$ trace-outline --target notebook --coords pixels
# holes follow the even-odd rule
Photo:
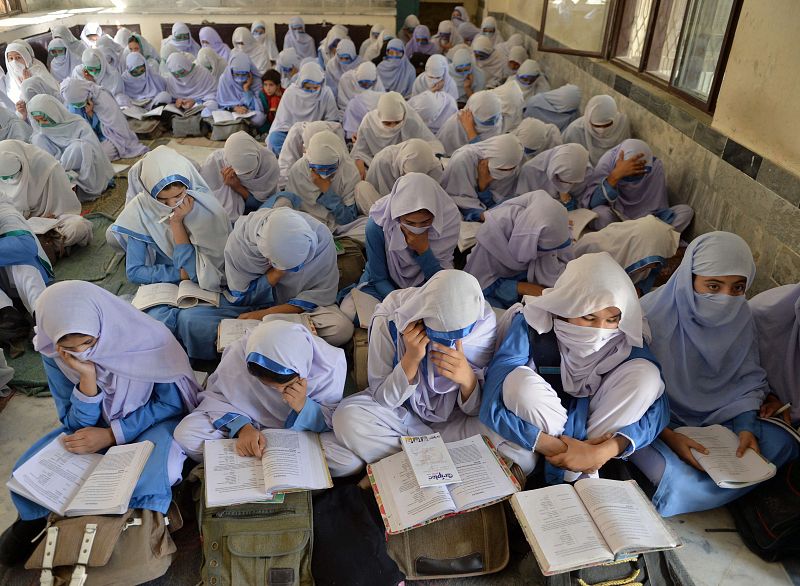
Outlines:
[[[474,247],[477,242],[477,234],[482,224],[481,222],[469,222],[461,221],[458,242],[457,246],[459,251],[463,253]]]
[[[217,345],[217,350],[220,354],[230,345],[249,333],[263,321],[252,319],[223,319],[218,326]]]
[[[456,484],[420,487],[407,455],[402,451],[367,466],[367,472],[388,534],[396,534],[443,519],[448,516],[478,509],[506,499],[521,488],[503,460],[499,457],[488,439],[479,434],[463,440],[445,444],[461,479],[460,483]]]
[[[222,110],[217,110],[212,112],[213,122],[216,125],[228,125],[237,123],[243,120],[251,118],[255,116],[257,112],[251,111],[244,114],[240,114]]]
[[[749,448],[740,459],[736,454],[739,444],[738,435],[726,427],[718,424],[704,427],[683,427],[677,428],[673,431],[687,436],[701,444],[710,452],[707,456],[692,449],[692,454],[700,465],[709,475],[719,487],[733,489],[746,487],[759,483],[772,477],[776,474],[776,467],[754,451]]]
[[[590,223],[599,217],[597,213],[585,208],[577,208],[579,209],[568,211],[568,218],[572,241],[577,242],[582,235],[586,232]]]
[[[204,450],[205,485],[207,506],[214,507],[253,502],[275,502],[276,493],[322,489],[333,486],[319,434],[310,432],[279,429],[262,430],[266,440],[266,448],[262,458],[239,456],[236,451],[236,439],[206,440]]]
[[[511,506],[531,547],[543,574],[547,576],[610,562],[644,552],[671,549],[681,545],[680,541],[664,522],[651,503],[633,480],[621,481],[593,478],[578,480],[574,485],[563,484],[517,493],[511,497]]]
[[[62,433],[45,447],[14,471],[7,485],[10,490],[62,516],[121,514],[126,512],[135,487],[154,446],[152,442],[146,441],[110,447],[105,454],[73,454],[64,447],[65,434]]]
[[[210,305],[218,308],[220,303],[219,293],[204,290],[191,280],[182,280],[179,286],[171,283],[157,283],[140,286],[132,301],[132,305],[141,311],[159,305],[169,305],[183,309],[194,307],[198,305]]]

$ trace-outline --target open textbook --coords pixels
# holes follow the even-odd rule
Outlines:
[[[230,345],[251,332],[256,327],[262,323],[262,320],[252,319],[239,319],[230,318],[221,320],[218,327],[217,344],[217,350],[220,354]]]
[[[183,117],[189,117],[201,112],[204,108],[204,104],[198,104],[184,111],[173,104],[168,104],[159,106],[148,111],[138,105],[134,105],[121,107],[122,112],[127,116],[137,120],[141,120],[152,117],[159,117],[165,112],[171,113]]]
[[[131,497],[139,478],[154,447],[152,442],[147,441],[110,447],[105,454],[74,454],[66,450],[63,443],[65,434],[61,434],[14,471],[7,485],[10,490],[62,516],[122,514],[128,510]]]
[[[777,473],[775,465],[767,461],[759,454],[749,448],[740,459],[736,454],[739,444],[739,436],[726,427],[718,424],[704,427],[683,427],[677,428],[673,431],[687,436],[701,444],[710,452],[707,456],[692,449],[692,454],[700,465],[720,488],[736,489],[759,483],[772,477]]]
[[[636,554],[678,547],[681,543],[663,521],[645,495],[633,480],[619,481],[596,478],[578,480],[574,485],[562,484],[518,493],[512,496],[511,505],[544,575],[550,575],[609,562]]]
[[[266,447],[262,458],[239,456],[236,451],[236,439],[205,440],[204,457],[206,496],[206,506],[214,507],[253,502],[275,501],[275,493],[329,488],[333,486],[319,434],[310,432],[279,429],[262,430],[266,440]]]
[[[220,294],[202,289],[195,282],[188,280],[182,280],[179,286],[169,283],[157,283],[140,286],[132,301],[132,305],[141,311],[159,305],[169,305],[184,309],[194,307],[201,304],[219,307],[220,299]]]
[[[244,114],[240,114],[223,110],[216,110],[212,112],[213,123],[217,125],[225,125],[234,124],[246,119],[253,118],[256,114],[256,112],[250,111]]]
[[[453,514],[471,511],[505,499],[520,489],[517,481],[486,438],[477,435],[460,441],[445,444],[455,465],[461,480],[459,484],[420,487],[406,453],[402,451],[368,466],[367,471],[388,534],[395,534],[436,521]]]
[[[482,225],[482,222],[471,222],[461,221],[460,224],[459,236],[457,246],[459,251],[463,253],[474,247],[477,242],[477,235],[478,231]]]

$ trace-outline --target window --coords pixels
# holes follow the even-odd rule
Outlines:
[[[543,0],[539,45],[540,50],[606,58],[679,96],[704,111],[713,111],[741,5],[743,0],[616,0]]]
[[[16,14],[22,12],[20,0],[0,0],[0,17],[8,16]]]

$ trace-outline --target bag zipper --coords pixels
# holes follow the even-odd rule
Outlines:
[[[291,510],[271,511],[233,511],[227,510],[211,513],[211,518],[227,518],[225,517],[234,518],[259,518],[274,517],[284,515],[294,515],[296,512],[292,508]]]

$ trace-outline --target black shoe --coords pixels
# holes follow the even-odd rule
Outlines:
[[[9,567],[13,567],[28,559],[43,536],[43,531],[46,527],[47,517],[39,519],[27,521],[18,519],[4,531],[0,538],[0,564]]]
[[[31,330],[31,326],[26,316],[17,309],[12,306],[8,306],[0,309],[0,344],[12,344],[27,340]]]

